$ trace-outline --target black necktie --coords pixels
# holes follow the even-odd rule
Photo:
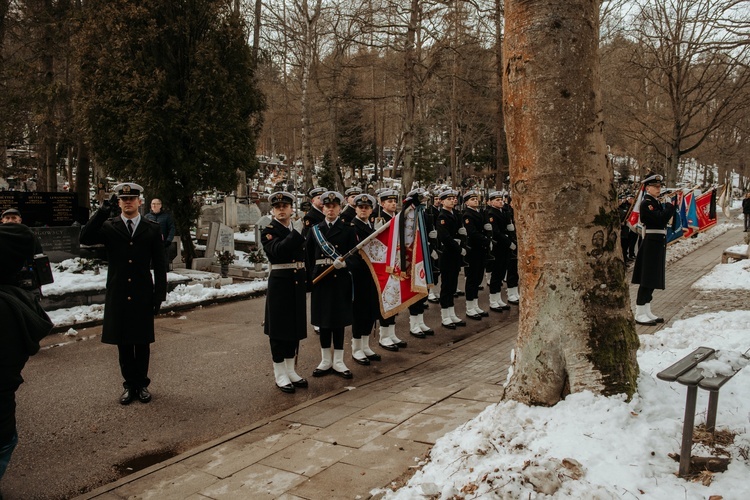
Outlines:
[[[132,238],[134,230],[133,221],[130,219],[128,219],[127,222],[127,226],[129,233],[131,237]]]
[[[329,222],[328,225],[329,229],[332,228],[333,224],[334,223]]]

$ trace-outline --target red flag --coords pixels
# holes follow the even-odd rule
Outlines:
[[[420,226],[415,219],[416,212],[412,209],[402,216],[397,216],[390,221],[389,228],[382,232],[361,248],[360,252],[371,271],[379,293],[381,314],[385,318],[391,317],[428,295],[428,285],[424,261],[423,242]],[[404,223],[404,241],[399,240],[400,226]],[[401,252],[405,252],[405,267],[401,267]]]
[[[639,223],[640,213],[640,205],[643,199],[645,191],[645,187],[646,186],[642,185],[634,202],[631,208],[627,218],[627,224],[631,230],[636,231],[636,227]]]
[[[704,231],[715,225],[717,221],[716,217],[715,210],[711,214],[711,205],[715,205],[715,199],[716,193],[714,189],[712,189],[696,198],[696,206],[698,222],[698,232]]]

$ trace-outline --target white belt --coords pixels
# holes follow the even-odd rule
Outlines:
[[[322,259],[318,259],[315,261],[315,265],[332,265],[334,261],[330,258],[324,258]]]
[[[295,262],[293,263],[275,264],[271,264],[271,270],[294,269],[305,269],[305,262]]]
[[[666,235],[667,233],[666,229],[646,229],[645,232],[645,234],[659,234]]]

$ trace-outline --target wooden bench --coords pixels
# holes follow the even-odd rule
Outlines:
[[[722,264],[725,264],[729,262],[729,259],[736,261],[750,258],[750,244],[744,254],[740,252],[730,251],[730,249],[725,250],[722,254],[721,261]]]
[[[714,432],[715,428],[719,389],[734,376],[739,370],[735,371],[730,375],[717,375],[713,377],[703,377],[703,370],[696,368],[699,363],[716,358],[719,351],[706,347],[699,348],[656,375],[659,379],[671,382],[676,381],[687,386],[687,392],[679,468],[679,477],[689,476],[697,391],[699,387],[710,392],[706,421],[706,428],[708,432]]]

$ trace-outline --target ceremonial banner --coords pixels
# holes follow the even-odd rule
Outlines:
[[[429,259],[423,258],[427,255],[423,216],[421,206],[414,210],[411,206],[389,221],[388,228],[361,247],[359,251],[370,269],[380,296],[380,307],[382,316],[387,319],[428,295],[428,286],[432,281]]]
[[[729,188],[728,184],[725,184],[722,189],[717,201],[717,204],[721,209],[725,216],[725,217],[730,218],[731,214],[730,213],[730,199]]]
[[[698,232],[704,231],[715,225],[717,221],[715,209],[716,205],[716,191],[712,188],[711,190],[697,197],[695,202],[698,222]]]
[[[670,244],[682,238],[684,229],[683,224],[683,220],[678,209],[673,216],[671,222],[667,226],[667,244]],[[683,192],[680,190],[668,195],[667,199],[669,203],[679,207],[684,203],[684,197]]]
[[[685,194],[680,208],[680,214],[682,221],[684,237],[687,238],[693,235],[699,229],[695,195],[694,191]]]
[[[643,200],[645,190],[645,186],[642,185],[631,208],[627,218],[627,224],[632,231],[637,231],[636,227],[639,223],[640,211],[640,205]]]

